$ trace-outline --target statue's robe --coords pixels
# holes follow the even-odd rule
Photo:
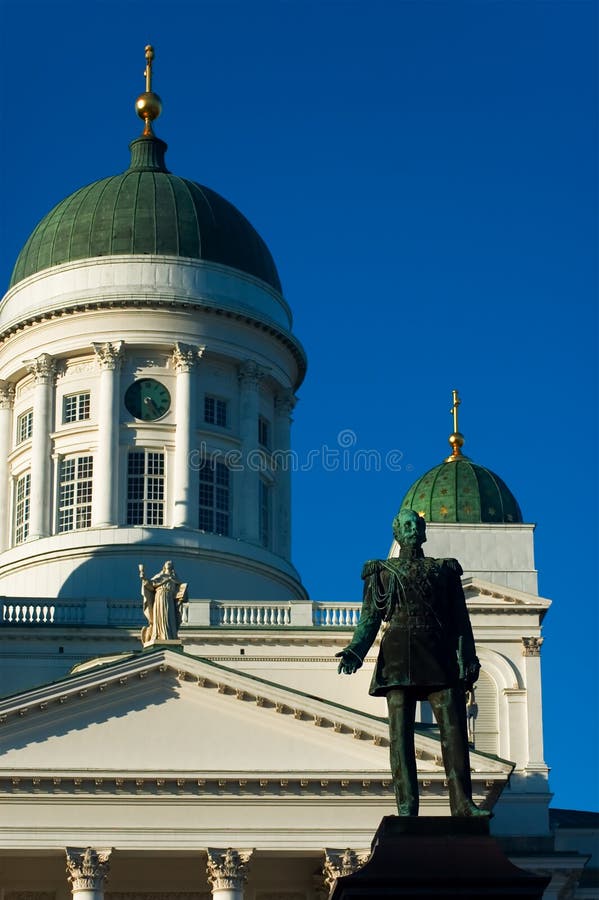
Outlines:
[[[143,610],[149,624],[141,630],[141,639],[144,644],[162,640],[175,640],[178,635],[178,631],[181,620],[181,603],[187,599],[187,585],[179,582],[174,571],[169,574],[161,571],[150,579],[143,579],[142,584]]]
[[[462,570],[457,560],[421,557],[408,559],[398,558],[368,561],[361,574],[364,581],[364,597],[361,617],[348,648],[362,661],[373,643],[382,623],[383,631],[379,655],[370,686],[370,695],[385,695],[393,688],[414,688],[419,699],[425,699],[433,691],[458,685],[479,670],[472,631],[460,578]]]

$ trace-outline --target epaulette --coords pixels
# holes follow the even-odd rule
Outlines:
[[[380,569],[380,560],[369,560],[364,563],[361,576],[363,580],[369,577],[374,574],[378,573]]]
[[[463,570],[460,564],[457,559],[453,558],[447,558],[442,560],[443,563],[448,566],[451,570],[455,572],[460,576],[463,574]]]

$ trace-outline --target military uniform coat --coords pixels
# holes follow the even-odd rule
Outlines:
[[[363,660],[375,639],[382,623],[384,629],[378,658],[369,693],[379,697],[395,687],[413,687],[422,700],[433,690],[454,686],[465,680],[478,668],[473,636],[460,579],[462,569],[456,559],[440,559],[419,557],[368,561],[363,568],[364,594],[362,615],[348,649]]]

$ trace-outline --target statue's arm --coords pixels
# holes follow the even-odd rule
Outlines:
[[[480,665],[476,652],[472,628],[461,581],[462,569],[457,560],[447,559],[446,563],[450,571],[450,577],[452,581],[453,608],[460,678],[466,689],[471,689],[478,678],[480,670]]]
[[[363,603],[360,620],[356,627],[351,641],[343,650],[336,654],[340,659],[338,671],[345,674],[352,674],[362,666],[365,657],[377,636],[382,620],[382,612],[377,608],[375,600],[377,589],[378,572],[377,561],[373,561],[365,564],[362,575],[364,580]]]
[[[145,577],[145,574],[140,566],[141,594],[143,602],[143,612],[149,622],[151,619],[155,593],[155,586],[151,580]]]

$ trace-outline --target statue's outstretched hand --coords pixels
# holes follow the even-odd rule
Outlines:
[[[347,648],[334,655],[341,658],[338,667],[338,674],[353,674],[362,666],[362,662],[358,656],[354,652]]]

